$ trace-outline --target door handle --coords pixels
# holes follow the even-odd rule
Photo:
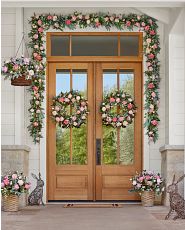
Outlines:
[[[99,139],[96,139],[96,165],[101,165],[101,139],[97,138]]]

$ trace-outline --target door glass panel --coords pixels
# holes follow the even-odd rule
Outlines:
[[[51,56],[69,56],[69,36],[56,36],[52,35],[51,38]]]
[[[63,129],[60,127],[56,126],[56,163],[60,165],[61,164],[75,164],[82,165],[87,164],[87,124],[83,124],[78,128],[67,128]],[[68,92],[73,89],[74,90],[78,90],[81,95],[85,98],[87,98],[87,70],[57,70],[56,73],[56,96],[61,92]],[[75,113],[75,108],[72,106],[67,106],[66,108],[67,114],[71,115]]]
[[[133,164],[134,158],[134,123],[125,128],[115,128],[108,126],[103,126],[103,164],[121,164],[126,165]],[[134,74],[132,70],[122,70],[119,69],[115,70],[103,70],[103,98],[107,94],[113,92],[118,89],[123,90],[128,93],[134,98]],[[121,113],[120,108],[115,106],[115,107],[111,109],[111,113]]]
[[[130,165],[134,163],[134,120],[133,123],[127,126],[127,128],[120,128],[120,164],[125,165]],[[129,70],[120,70],[120,78],[119,76],[120,82],[120,88],[132,96],[133,99],[134,97],[134,75],[133,71]]]
[[[117,56],[118,54],[118,37],[116,36],[72,36],[72,56]]]
[[[120,47],[121,47],[120,51],[120,55],[123,56],[138,56],[139,50],[139,37],[137,36],[133,36],[134,35],[130,36],[120,36]]]

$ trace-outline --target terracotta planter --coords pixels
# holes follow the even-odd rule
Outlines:
[[[154,205],[155,193],[152,191],[145,191],[141,193],[141,198],[142,206],[146,207],[150,207]]]
[[[30,79],[25,79],[25,76],[20,76],[17,78],[15,78],[11,80],[11,85],[16,86],[30,86],[32,84],[32,80]]]
[[[2,196],[3,206],[3,211],[8,212],[14,212],[18,211],[19,207],[19,197],[16,195],[11,195],[7,196]]]

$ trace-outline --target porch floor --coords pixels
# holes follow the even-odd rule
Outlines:
[[[148,208],[144,208],[139,204],[123,204],[123,208],[63,208],[64,204],[50,204],[43,207],[44,206],[35,207],[28,207],[16,213],[8,213],[2,212],[2,230],[61,230],[79,230],[83,229],[88,230],[139,230],[147,229],[154,230],[185,230],[185,220],[163,220],[168,211],[167,207],[161,206],[156,206]]]

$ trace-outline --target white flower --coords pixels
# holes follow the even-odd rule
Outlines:
[[[125,98],[125,94],[122,94],[122,98]]]
[[[146,41],[148,44],[151,43],[151,38],[148,38]]]
[[[115,22],[119,22],[119,19],[117,18],[116,17]]]
[[[89,15],[86,15],[85,18],[86,20],[89,19]]]
[[[124,126],[127,126],[128,124],[127,120],[126,122],[125,120],[123,123]]]
[[[154,109],[154,105],[151,104],[150,107],[150,109]]]
[[[151,51],[151,49],[147,48],[146,49],[146,54],[149,54]]]
[[[80,100],[80,96],[77,96],[76,99],[77,100],[79,101]]]
[[[73,125],[76,126],[77,126],[77,122],[74,122]]]
[[[54,111],[51,113],[55,116],[58,114],[56,113],[58,112]]]
[[[117,127],[121,126],[121,123],[119,121],[116,125]]]
[[[18,180],[18,184],[21,186],[24,184],[23,180]]]
[[[99,22],[99,18],[97,18],[96,17],[95,22]]]
[[[133,111],[131,110],[129,110],[129,114],[133,114]]]
[[[57,16],[55,16],[57,15],[53,16],[53,21],[57,21]]]
[[[37,106],[38,105],[41,103],[38,101],[35,102]]]
[[[106,111],[106,107],[102,107],[102,111]]]
[[[68,97],[69,99],[72,98],[72,94],[69,94]]]
[[[87,20],[86,23],[89,24],[90,24],[90,20]]]
[[[34,111],[34,109],[31,109],[30,112],[33,113]]]
[[[134,186],[138,183],[134,180],[132,183]]]
[[[60,117],[60,121],[63,121],[65,119],[62,117]]]
[[[82,19],[82,15],[81,14],[77,16],[79,17],[77,18]]]
[[[86,118],[85,114],[84,116],[83,114],[82,119],[85,120]]]
[[[104,118],[108,116],[106,114],[102,114],[102,118]]]
[[[40,110],[36,110],[36,113],[40,113],[41,111]]]
[[[33,70],[29,70],[29,75],[32,76],[34,75],[34,71]]]

